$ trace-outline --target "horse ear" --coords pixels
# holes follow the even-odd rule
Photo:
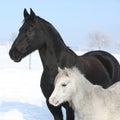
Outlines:
[[[30,17],[29,16],[29,15],[25,7],[24,12],[24,18]]]
[[[30,9],[30,16],[33,18],[36,16],[31,7]]]
[[[58,68],[58,72],[61,72],[62,70],[59,66]]]

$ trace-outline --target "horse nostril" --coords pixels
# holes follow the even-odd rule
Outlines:
[[[11,49],[9,52],[9,55],[12,59],[13,54],[13,50]]]
[[[14,47],[15,48],[10,49],[9,54],[10,58],[16,62],[19,62],[21,59],[21,54],[18,50],[18,49]]]
[[[11,57],[12,58],[15,54],[16,48],[12,49],[9,51],[10,58]]]

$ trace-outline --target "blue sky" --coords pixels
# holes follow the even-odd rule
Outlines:
[[[29,8],[32,8],[36,14],[37,15],[45,19],[54,25],[57,30],[58,30],[66,44],[70,46],[75,46],[77,47],[82,46],[86,46],[88,42],[89,37],[89,33],[96,31],[99,31],[103,33],[108,35],[111,41],[115,43],[119,43],[120,41],[120,0],[70,0],[59,0],[61,1],[53,0],[36,0],[32,1],[28,0],[24,0],[16,1],[18,0],[13,0],[7,1],[9,0],[3,0],[5,1],[1,1],[0,8],[0,13],[1,17],[0,24],[0,41],[6,41],[6,40],[10,41],[11,38],[13,33],[18,31],[19,27],[22,25],[23,15],[23,9],[26,8],[29,12]]]

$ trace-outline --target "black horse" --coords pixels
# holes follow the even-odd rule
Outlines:
[[[35,50],[38,50],[42,61],[43,67],[43,73],[41,79],[41,83],[40,85],[43,93],[46,98],[47,105],[49,109],[53,115],[55,120],[63,120],[63,115],[61,110],[61,106],[64,106],[66,110],[66,119],[69,120],[74,120],[74,113],[72,109],[70,108],[68,103],[65,103],[58,107],[55,107],[49,104],[48,100],[54,88],[54,79],[56,75],[58,72],[58,65],[62,68],[67,67],[71,68],[69,67],[77,66],[80,70],[93,84],[97,84],[101,85],[105,88],[109,87],[111,85],[117,81],[119,80],[119,64],[117,60],[110,54],[106,52],[102,51],[95,51],[89,52],[81,56],[77,56],[73,51],[66,46],[57,30],[48,22],[41,18],[35,15],[35,14],[31,8],[30,13],[31,14],[28,13],[26,9],[24,9],[24,22],[22,26],[19,30],[19,33],[11,48],[9,53],[11,58],[12,59],[16,62],[19,62],[23,58]]]

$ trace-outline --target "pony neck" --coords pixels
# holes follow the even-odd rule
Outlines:
[[[75,111],[80,111],[82,107],[82,110],[84,106],[92,102],[92,99],[93,95],[92,97],[94,87],[95,86],[91,84],[84,76],[85,75],[82,75],[79,71],[79,70],[75,71],[76,72],[73,71],[74,76],[72,77],[74,77],[74,81],[76,86],[75,85],[76,89],[76,90],[74,94],[73,95],[72,100],[71,98],[73,105],[73,107],[77,110]]]

